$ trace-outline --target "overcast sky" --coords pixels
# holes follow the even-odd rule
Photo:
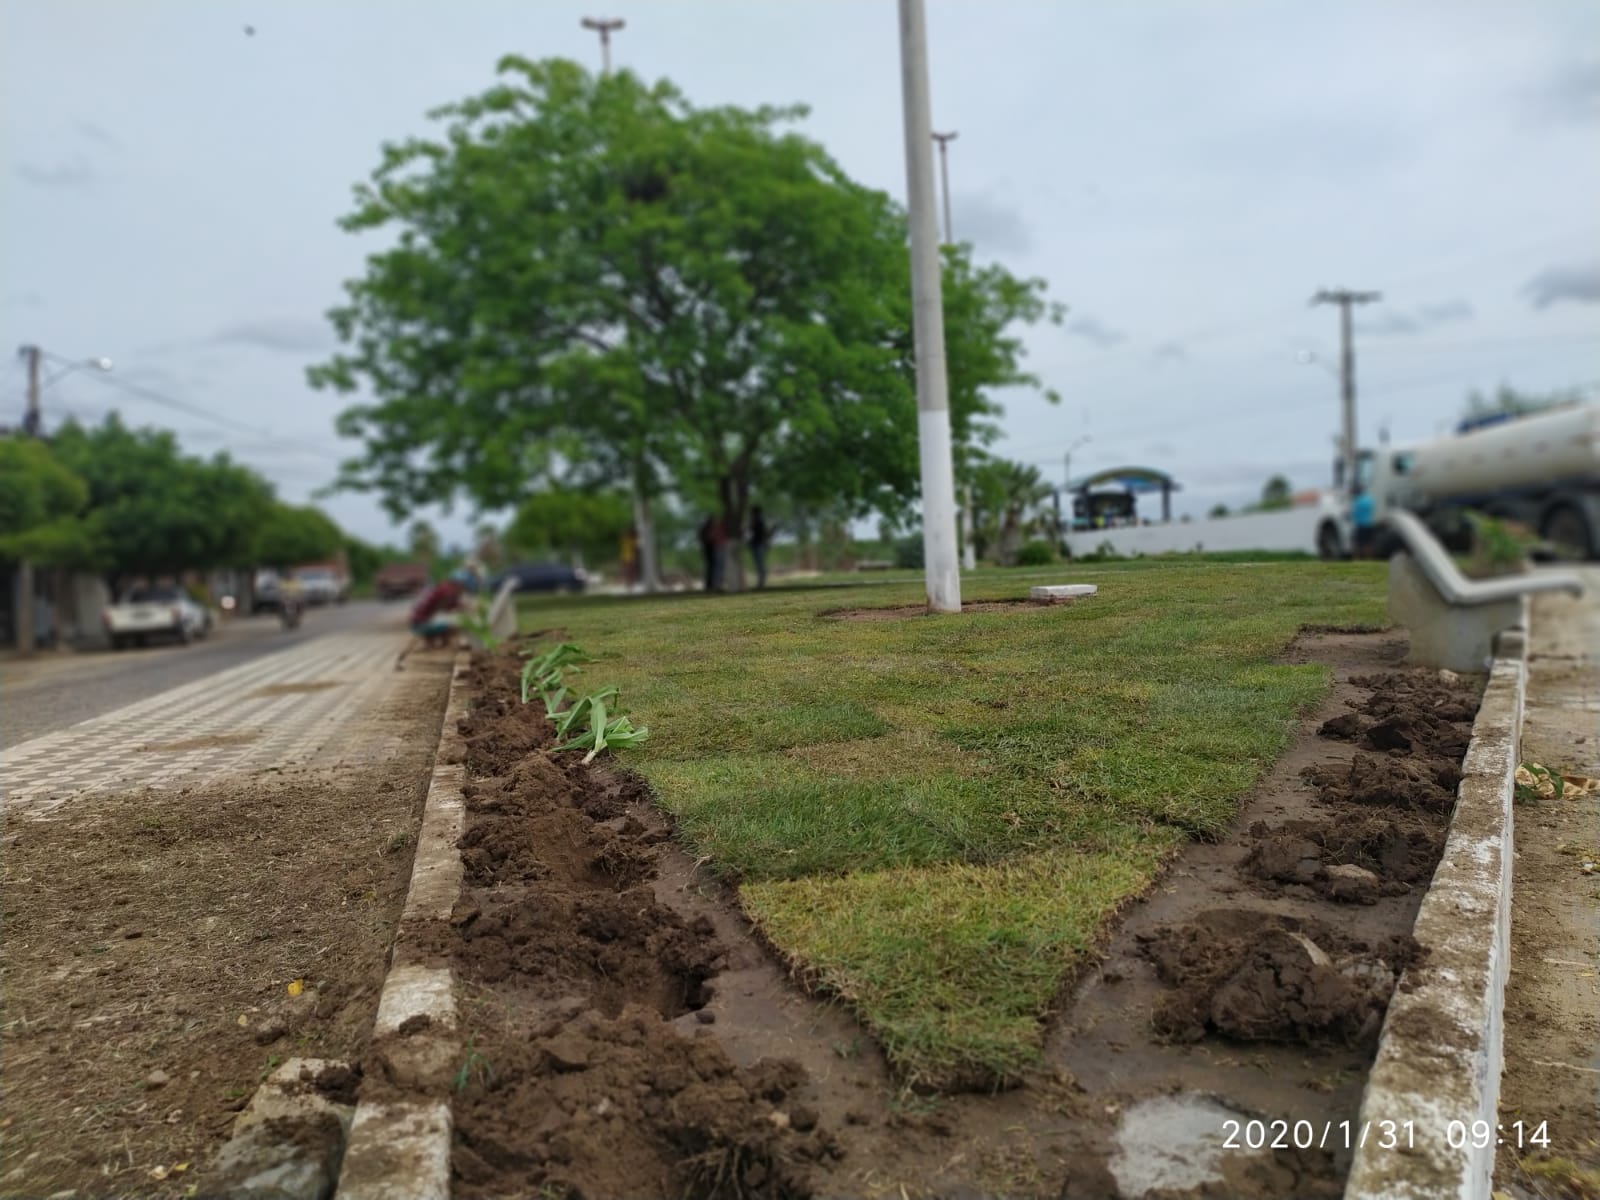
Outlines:
[[[1600,3],[1523,0],[1309,4],[1303,0],[1111,3],[934,0],[929,15],[934,127],[958,130],[950,161],[956,235],[1016,272],[1042,276],[1070,311],[1064,326],[1029,334],[1030,364],[1064,400],[1009,397],[1003,451],[1061,477],[1063,452],[1084,434],[1072,473],[1132,463],[1167,470],[1184,485],[1177,512],[1248,500],[1279,469],[1299,488],[1326,484],[1337,422],[1337,312],[1306,303],[1320,286],[1382,290],[1385,299],[1358,312],[1362,439],[1386,424],[1399,441],[1435,436],[1459,411],[1469,388],[1600,385]],[[175,427],[193,451],[231,450],[300,501],[330,477],[346,446],[331,431],[340,398],[309,391],[302,370],[335,348],[324,314],[372,245],[334,226],[386,140],[429,131],[427,109],[485,89],[503,52],[598,62],[598,42],[577,23],[584,13],[627,18],[613,46],[617,65],[677,82],[696,103],[808,103],[806,129],[861,181],[905,196],[896,12],[892,0],[624,4],[613,12],[549,0],[188,0],[0,0],[0,343],[116,360],[112,378],[77,373],[46,393],[46,421],[120,408],[129,420]],[[342,524],[368,539],[393,536],[374,500],[346,495],[327,504]],[[14,424],[22,409],[22,370],[0,371],[0,424]]]

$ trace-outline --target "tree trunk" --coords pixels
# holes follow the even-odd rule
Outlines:
[[[1016,566],[1020,548],[1020,529],[1017,512],[1008,511],[1005,516],[1000,538],[999,553],[1001,566]]]
[[[636,484],[633,497],[634,521],[637,533],[636,560],[639,572],[639,579],[647,593],[656,593],[662,590],[656,539],[649,500]]]
[[[15,595],[16,647],[19,655],[30,655],[34,649],[34,572],[31,562],[23,561],[18,563],[15,579],[16,591]]]
[[[743,530],[746,504],[748,499],[749,483],[747,478],[730,473],[723,475],[719,481],[719,491],[722,508],[722,520],[726,539],[723,583],[725,591],[739,592],[744,590]]]
[[[51,628],[53,648],[60,650],[65,648],[65,644],[62,609],[69,582],[66,572],[58,568],[50,571],[48,576],[49,590],[52,608],[51,619]]]

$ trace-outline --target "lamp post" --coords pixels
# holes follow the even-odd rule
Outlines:
[[[625,21],[621,19],[608,19],[583,17],[580,22],[583,28],[598,32],[602,48],[603,74],[609,75],[611,70],[610,45],[610,36],[612,32],[622,30],[625,26]]]
[[[951,202],[948,173],[947,144],[958,137],[956,130],[945,133],[932,132],[931,137],[938,144],[939,150],[944,219],[944,237],[947,244],[954,244],[953,227],[951,215]]]
[[[1093,440],[1091,435],[1083,435],[1070,444],[1064,454],[1064,481],[1063,490],[1067,499],[1067,520],[1070,525],[1074,519],[1074,515],[1071,510],[1071,499],[1072,495],[1070,466],[1073,453]]]

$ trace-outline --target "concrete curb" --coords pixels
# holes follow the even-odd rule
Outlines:
[[[467,707],[467,690],[462,682],[469,655],[460,652],[453,663],[451,685],[416,849],[407,899],[396,936],[374,1026],[372,1058],[391,1082],[419,1094],[415,1099],[361,1100],[356,1109],[336,1191],[337,1200],[449,1200],[452,1130],[447,1088],[460,1048],[452,971],[423,962],[416,943],[417,927],[448,920],[461,888],[462,868],[457,844],[464,828],[465,747],[458,727]]]
[[[1505,631],[1498,640],[1488,683],[1474,725],[1443,855],[1418,914],[1413,933],[1425,953],[1403,976],[1388,1008],[1376,1060],[1364,1091],[1358,1132],[1366,1137],[1355,1153],[1345,1200],[1488,1200],[1491,1194],[1503,1044],[1503,1002],[1509,967],[1513,804],[1527,676],[1525,657],[1527,610],[1524,600],[1522,627]],[[1484,1122],[1474,1137],[1473,1122]]]

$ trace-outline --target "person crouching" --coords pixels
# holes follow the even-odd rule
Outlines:
[[[411,639],[396,660],[395,668],[402,671],[405,658],[421,646],[434,649],[446,647],[460,628],[460,613],[468,607],[468,593],[474,582],[472,575],[464,570],[458,570],[428,590],[413,608],[409,618]]]

